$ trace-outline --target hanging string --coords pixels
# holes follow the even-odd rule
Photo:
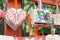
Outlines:
[[[42,0],[39,0],[38,3],[38,8],[41,9],[42,9]],[[43,30],[42,32],[42,38],[44,35]]]
[[[15,0],[15,4],[16,12],[16,23],[18,20],[18,14],[17,10],[18,6],[17,4],[17,0]]]
[[[38,8],[41,9],[42,9],[42,0],[39,0],[38,3]]]
[[[56,0],[56,14],[59,14],[59,9],[58,4],[58,0]]]

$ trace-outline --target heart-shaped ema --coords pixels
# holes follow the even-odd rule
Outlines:
[[[17,9],[17,10],[14,8],[10,8],[12,9],[7,10],[6,15],[6,21],[9,26],[14,30],[15,30],[19,27],[20,27],[23,21],[25,20],[26,16],[26,12],[25,11],[21,9]]]

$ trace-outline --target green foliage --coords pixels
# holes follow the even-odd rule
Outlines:
[[[0,35],[4,35],[4,19],[0,18]]]
[[[43,27],[39,30],[42,32],[47,35],[50,34],[50,27],[48,25],[47,27]],[[58,34],[59,32],[59,30],[58,26],[55,25],[54,28],[56,29],[55,34]]]
[[[59,33],[59,29],[57,25],[54,25],[55,30],[56,29],[55,33],[58,34]]]
[[[43,4],[44,8],[42,9],[48,9],[54,14],[56,14],[56,6],[49,5],[47,4]]]
[[[24,0],[23,3],[23,9],[27,12],[25,13],[29,13],[33,8],[34,10],[35,4],[33,2],[26,0]],[[26,19],[25,21],[22,25],[22,36],[27,36],[29,34],[28,31],[28,23]],[[32,29],[31,27],[32,31],[34,30]]]
[[[49,26],[47,27],[43,27],[39,30],[45,34],[50,34],[50,27]]]

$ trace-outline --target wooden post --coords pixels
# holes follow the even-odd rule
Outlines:
[[[54,25],[54,17],[52,15],[52,23],[50,29],[51,35],[52,33],[52,29]]]
[[[16,10],[18,7],[17,2],[18,4],[17,0],[15,0],[15,6]]]
[[[4,35],[6,35],[6,20],[4,18]]]
[[[34,35],[35,37],[39,36],[38,28],[36,27],[34,27]]]
[[[30,36],[31,29],[30,26],[31,19],[30,14],[27,14],[28,25],[29,35]]]

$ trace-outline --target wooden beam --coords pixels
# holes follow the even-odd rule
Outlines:
[[[55,1],[57,0],[51,1],[53,0],[42,0],[42,3],[51,5],[55,5],[55,7],[57,3],[59,7],[60,5],[60,0],[58,0],[58,2]],[[39,0],[32,0],[33,2],[38,3]]]

